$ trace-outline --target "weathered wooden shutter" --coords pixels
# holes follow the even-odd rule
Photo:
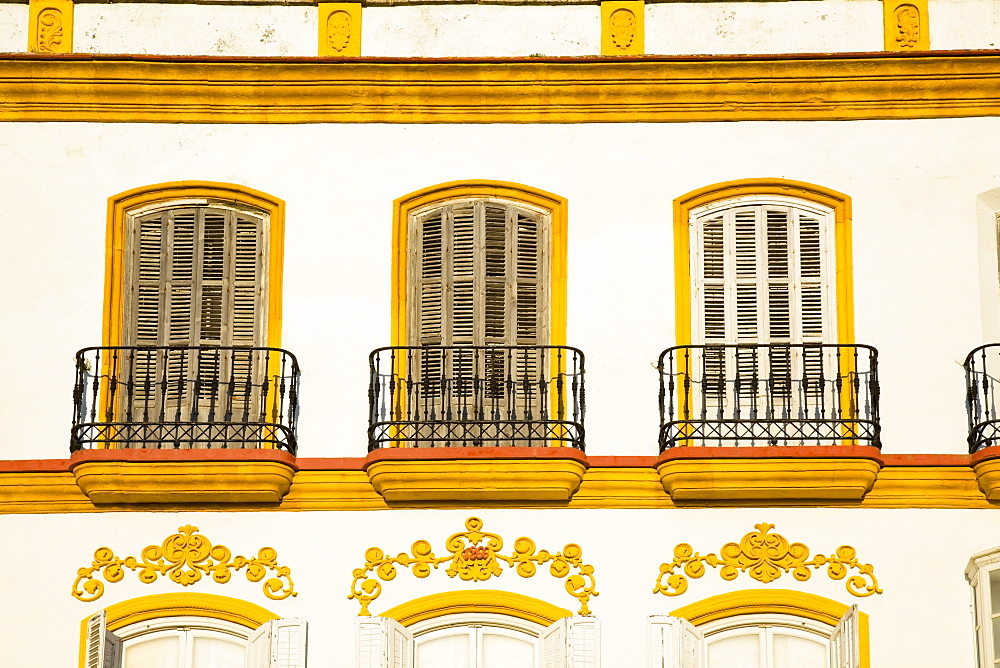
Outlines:
[[[264,272],[266,244],[264,219],[245,212],[199,205],[165,210],[135,217],[132,229],[129,280],[131,292],[126,313],[124,344],[130,346],[260,346],[265,338],[266,306]],[[219,379],[249,379],[261,363],[249,352],[222,353],[210,347],[194,353],[181,349],[158,353],[140,351],[133,356],[132,375],[136,382],[134,401],[148,402],[166,400],[170,406],[189,407],[194,400],[210,399]],[[247,401],[246,393],[234,392],[236,402]]]
[[[248,640],[245,664],[246,668],[306,668],[307,644],[307,620],[296,618],[282,618],[266,622],[253,632]]]
[[[541,655],[541,668],[566,668],[567,656],[567,641],[569,621],[569,617],[558,619],[540,633]]]
[[[600,668],[599,624],[597,618],[576,616],[558,619],[540,633],[541,661],[541,668]]]
[[[106,611],[102,610],[89,618],[87,622],[87,633],[85,649],[85,668],[122,668],[122,641],[114,634],[106,629]]]
[[[685,619],[663,615],[650,617],[650,647],[649,664],[650,668],[702,668],[704,659],[703,637],[700,631]]]
[[[830,654],[830,668],[860,668],[861,664],[860,636],[858,626],[858,607],[854,604],[840,620],[831,635],[829,648]]]
[[[454,202],[410,218],[411,266],[408,291],[409,345],[539,345],[547,342],[548,217],[508,203],[485,200]]]
[[[413,659],[412,654],[413,636],[406,628],[391,618],[374,616],[376,617],[358,617],[357,651],[359,668],[412,668]]]

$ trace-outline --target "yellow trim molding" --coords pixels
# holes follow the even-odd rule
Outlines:
[[[930,49],[929,33],[928,0],[882,0],[884,21],[884,47],[886,51],[925,51]]]
[[[775,589],[747,589],[713,596],[675,610],[669,615],[687,620],[696,627],[715,621],[740,615],[759,614],[786,614],[805,618],[835,627],[848,610],[849,606],[827,598],[799,591]],[[858,611],[858,630],[860,650],[860,668],[870,668],[869,618],[867,613]]]
[[[463,581],[481,582],[503,574],[502,563],[524,578],[535,576],[539,566],[549,564],[549,573],[554,577],[565,580],[565,590],[580,603],[579,615],[590,615],[588,600],[598,595],[593,566],[582,562],[582,547],[574,543],[566,544],[561,552],[539,551],[534,541],[526,536],[515,539],[513,553],[509,556],[501,553],[505,542],[499,535],[482,530],[484,521],[477,517],[469,517],[465,523],[465,530],[451,535],[444,543],[449,555],[438,557],[434,555],[432,545],[426,540],[416,540],[411,547],[412,554],[402,553],[392,557],[376,546],[365,551],[365,565],[352,571],[351,593],[346,598],[357,600],[361,606],[358,616],[370,616],[369,604],[381,595],[382,586],[379,580],[390,581],[396,577],[398,566],[409,568],[416,578],[425,578],[440,565],[447,564],[446,574],[452,578],[457,576]]]
[[[838,343],[845,344],[854,342],[853,266],[851,227],[851,200],[847,195],[819,185],[779,178],[745,179],[715,184],[692,191],[674,200],[674,255],[676,319],[676,345],[689,345],[693,336],[691,289],[690,212],[699,206],[743,196],[758,195],[778,195],[800,199],[830,208],[834,214],[836,296]]]
[[[99,570],[108,583],[119,583],[124,578],[124,569],[134,570],[141,568],[138,577],[143,584],[152,584],[162,575],[185,587],[196,584],[205,574],[221,585],[229,582],[234,571],[246,570],[247,580],[254,583],[262,581],[269,570],[275,575],[263,583],[263,594],[274,601],[297,596],[290,574],[290,568],[277,564],[277,551],[270,547],[261,547],[255,557],[232,556],[230,549],[223,545],[213,544],[203,535],[198,535],[198,527],[186,525],[178,528],[179,533],[168,536],[160,545],[149,545],[141,550],[139,559],[130,556],[123,559],[116,556],[111,548],[101,547],[96,550],[91,566],[78,569],[71,594],[80,601],[91,602],[101,598],[105,589],[104,584],[93,575]]]
[[[851,569],[858,573],[846,580],[846,589],[852,596],[865,597],[881,593],[872,565],[859,562],[855,548],[842,544],[832,555],[818,555],[809,560],[810,549],[802,543],[790,543],[783,535],[769,532],[775,527],[767,522],[755,525],[755,531],[744,534],[739,543],[731,542],[723,545],[718,556],[713,553],[702,555],[694,551],[691,545],[682,542],[674,548],[674,560],[661,564],[653,592],[671,596],[681,595],[688,590],[688,577],[701,578],[709,565],[713,568],[721,566],[720,575],[726,581],[734,580],[742,571],[752,578],[767,585],[789,571],[797,581],[805,581],[811,578],[811,569],[825,568],[830,579],[842,580]]]
[[[259,209],[269,217],[269,254],[267,271],[268,305],[266,344],[271,347],[280,347],[281,331],[283,249],[284,245],[284,218],[285,204],[282,200],[262,192],[236,184],[202,181],[185,181],[156,184],[129,190],[109,198],[107,218],[107,238],[103,346],[123,345],[122,330],[124,315],[124,280],[128,214],[135,209],[178,200],[203,199],[242,204]]]
[[[318,55],[323,56],[361,56],[361,47],[362,5],[358,3],[318,3],[319,21],[319,32]]]
[[[572,616],[572,612],[539,599],[512,592],[493,590],[462,590],[434,594],[409,601],[396,606],[380,614],[380,616],[394,619],[405,627],[430,619],[452,614],[473,613],[490,613],[508,616],[547,626],[564,617]]]
[[[532,205],[549,212],[551,229],[550,270],[550,302],[549,345],[565,345],[566,320],[567,242],[567,199],[530,186],[504,181],[482,180],[448,182],[422,189],[394,200],[392,244],[392,346],[408,346],[406,329],[407,317],[407,295],[408,223],[411,212],[423,207],[455,200],[475,198],[493,198]]]
[[[368,59],[328,62],[311,59],[225,59],[143,56],[113,57],[82,55],[55,59],[35,55],[8,55],[0,60],[0,121],[27,121],[209,123],[499,123],[666,122],[765,120],[837,120],[967,117],[1000,115],[1000,53],[980,52],[839,55],[488,59]]]
[[[241,625],[253,630],[266,622],[279,618],[279,616],[251,602],[219,595],[198,593],[171,593],[143,596],[115,603],[105,608],[107,629],[113,632],[132,624],[167,617],[187,616],[202,617],[221,620]],[[89,615],[81,621],[80,668],[86,668],[86,644]]]
[[[29,0],[29,26],[28,30],[29,38],[28,51],[36,53],[46,54],[57,53],[72,53],[73,26],[74,20],[74,5],[72,0]]]
[[[601,3],[601,24],[602,28],[601,45],[601,54],[611,56],[644,54],[644,0],[606,0]]]

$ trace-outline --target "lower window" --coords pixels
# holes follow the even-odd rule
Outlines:
[[[489,615],[477,615],[478,619],[454,620],[452,625],[442,628],[439,619],[432,630],[422,632],[415,624],[413,631],[415,668],[536,668],[540,666],[539,647],[539,633],[542,627],[527,622],[517,627],[500,624]]]
[[[706,624],[703,629],[708,668],[829,668],[829,636],[833,629],[827,626],[780,615],[745,615],[710,625]]]
[[[244,668],[248,634],[245,628],[214,620],[211,628],[201,627],[195,620],[171,619],[148,624],[134,625],[119,630],[118,635],[122,639],[123,657],[123,668],[198,668],[205,665],[214,668]]]

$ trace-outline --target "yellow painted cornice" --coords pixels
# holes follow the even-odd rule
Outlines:
[[[17,54],[0,57],[0,121],[60,121],[238,123],[378,122],[383,123],[536,123],[903,119],[1000,115],[1000,54],[991,50],[944,52],[771,56],[618,57],[490,59],[421,59],[239,58]]]
[[[739,503],[712,501],[684,504],[685,508],[726,506],[759,507],[920,508],[953,509],[995,509],[980,489],[974,470],[969,465],[894,465],[888,464],[879,471],[875,484],[862,501],[838,502],[780,498],[745,501]],[[223,508],[217,504],[157,506],[157,510],[191,510],[241,512],[262,511],[311,511],[386,510],[390,508],[374,489],[367,474],[359,465],[355,470],[297,470],[290,490],[279,505],[228,504]],[[68,468],[49,467],[49,470],[0,470],[0,514],[37,514],[149,510],[147,505],[114,504],[97,507],[81,492]],[[663,488],[653,464],[642,466],[596,465],[592,462],[578,491],[566,507],[576,509],[674,508],[674,504]],[[474,503],[439,502],[426,507],[455,508],[479,507]],[[509,507],[530,507],[522,503],[511,503]]]

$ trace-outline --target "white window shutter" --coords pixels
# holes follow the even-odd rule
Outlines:
[[[395,620],[387,617],[358,617],[357,652],[359,668],[412,668],[412,656],[413,636],[409,631]]]
[[[649,668],[702,668],[704,659],[704,645],[703,634],[686,619],[662,615],[650,616],[650,643]]]
[[[122,643],[120,639],[106,628],[106,611],[102,610],[88,619],[85,655],[85,668],[122,668]]]
[[[578,616],[568,618],[567,627],[567,660],[565,668],[600,668],[600,646],[599,623],[596,617],[587,617]]]
[[[858,605],[853,605],[840,620],[830,637],[830,668],[860,668],[861,664],[860,657],[860,636],[858,626]]]
[[[565,668],[567,661],[567,641],[569,622],[571,618],[567,617],[555,621],[540,634],[541,652],[541,668]]]
[[[303,619],[293,618],[271,620],[263,624],[251,634],[248,641],[245,668],[306,668],[307,636],[307,622]]]

